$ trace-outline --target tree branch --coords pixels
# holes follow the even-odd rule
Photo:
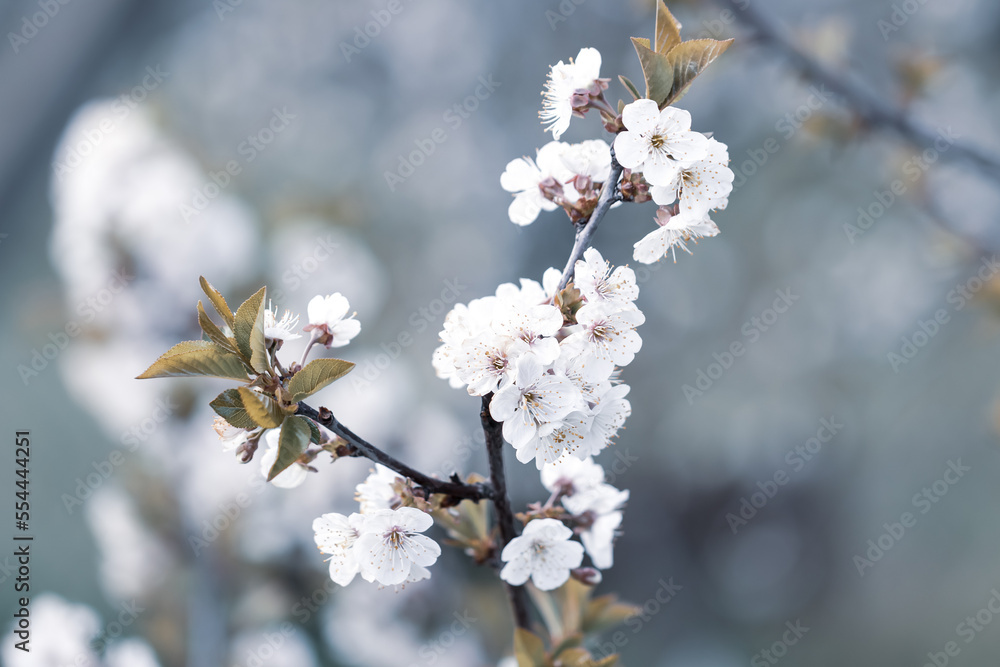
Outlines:
[[[310,418],[345,440],[360,455],[384,466],[412,480],[428,494],[434,493],[446,495],[456,499],[467,499],[475,501],[494,498],[494,488],[484,483],[464,484],[455,477],[451,482],[428,476],[396,459],[360,437],[338,421],[328,409],[322,407],[319,411],[300,401],[297,414]]]
[[[731,7],[739,20],[755,32],[760,41],[780,52],[792,66],[808,79],[825,86],[845,100],[848,106],[870,125],[892,129],[906,141],[922,149],[931,148],[941,137],[940,133],[928,128],[901,109],[886,102],[868,88],[833,70],[799,48],[783,28],[771,17],[744,0],[721,0]],[[963,161],[973,165],[992,179],[1000,181],[1000,157],[977,147],[952,140],[950,147],[947,151],[937,150],[941,157],[953,161]]]
[[[517,536],[513,513],[507,491],[503,458],[503,447],[502,424],[493,419],[488,407],[494,394],[490,393],[482,397],[481,421],[485,436],[494,504],[500,536],[498,555],[508,543]],[[527,601],[524,588],[520,586],[513,586],[504,582],[506,588],[517,627],[527,629],[529,625]]]
[[[614,202],[620,199],[618,191],[618,181],[622,173],[623,169],[616,159],[613,146],[611,146],[611,171],[601,190],[597,205],[587,221],[577,227],[575,242],[559,283],[558,290],[562,290],[573,279],[576,261],[580,259],[587,248],[602,219]]]

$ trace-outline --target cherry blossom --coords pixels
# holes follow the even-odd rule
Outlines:
[[[582,398],[578,389],[564,376],[547,373],[534,355],[524,355],[517,362],[517,384],[509,385],[495,394],[490,404],[490,412],[494,419],[503,423],[503,436],[516,448],[521,447],[534,437],[548,435],[561,426],[563,418],[582,407]]]
[[[664,207],[657,210],[656,220],[659,227],[634,244],[634,260],[647,264],[656,262],[670,252],[676,263],[676,248],[680,248],[691,255],[691,252],[687,245],[688,241],[700,238],[716,236],[719,232],[718,227],[703,213],[694,213],[690,211],[683,211],[676,215],[671,215]]]
[[[513,223],[524,226],[533,223],[541,210],[554,211],[559,205],[542,191],[543,185],[551,192],[559,193],[565,201],[573,202],[580,196],[568,182],[573,175],[565,166],[562,159],[562,153],[567,145],[557,141],[552,141],[539,149],[535,161],[528,157],[518,158],[509,162],[501,176],[501,188],[516,195],[508,209],[509,218]]]
[[[359,571],[360,567],[354,548],[364,524],[364,515],[355,512],[348,517],[337,513],[327,513],[313,521],[314,538],[317,546],[321,552],[328,554],[329,570],[331,578],[334,582],[342,586],[348,585]]]
[[[681,169],[688,167],[708,156],[708,140],[704,135],[691,131],[691,117],[687,111],[668,106],[661,111],[655,101],[647,99],[639,99],[626,106],[622,113],[622,121],[627,130],[617,135],[614,144],[616,158],[623,167],[634,170],[641,168],[645,179],[652,185],[668,186],[675,181]]]
[[[728,167],[729,157],[726,145],[714,139],[707,139],[708,153],[706,158],[680,170],[669,184],[652,186],[649,191],[657,205],[669,205],[679,198],[679,210],[699,214],[704,214],[712,210],[725,208],[733,185],[734,173]]]
[[[645,321],[645,317],[640,310],[627,310],[611,311],[606,307],[596,303],[586,303],[576,314],[577,323],[581,325],[581,329],[567,338],[565,344],[592,353],[597,359],[608,360],[619,366],[624,366],[630,363],[641,347],[641,339],[634,328]]]
[[[309,324],[303,327],[303,331],[317,331],[314,335],[318,337],[318,341],[328,348],[346,346],[360,331],[360,323],[352,316],[347,316],[350,309],[349,301],[338,292],[328,296],[317,295],[310,300],[307,306]]]
[[[264,313],[264,335],[267,340],[283,342],[300,338],[300,334],[293,332],[299,321],[299,315],[293,315],[290,311],[286,310],[280,320],[277,320],[276,311],[269,306]]]
[[[544,591],[553,590],[565,583],[570,578],[570,570],[581,565],[584,549],[580,543],[571,541],[572,530],[556,519],[545,518],[532,520],[525,526],[522,535],[511,540],[504,548],[501,554],[501,559],[505,564],[499,576],[510,585],[523,585],[530,578],[537,588]]]
[[[423,578],[424,572],[420,569],[434,565],[441,552],[440,546],[430,538],[421,534],[433,525],[433,519],[427,514],[413,507],[402,507],[396,510],[384,509],[365,516],[365,520],[354,548],[362,577],[369,581],[376,581],[383,585],[403,585],[413,574]]]
[[[639,290],[633,270],[625,266],[620,266],[612,270],[610,265],[596,248],[589,248],[584,252],[583,259],[576,262],[573,282],[589,303],[603,304],[618,309],[634,308],[633,302],[638,298]]]
[[[591,91],[599,77],[602,59],[599,50],[592,48],[582,48],[575,59],[571,59],[568,64],[561,61],[551,67],[543,97],[543,109],[539,114],[543,124],[548,124],[547,131],[551,131],[554,139],[558,140],[563,133],[567,130],[574,112],[574,97],[578,91]]]

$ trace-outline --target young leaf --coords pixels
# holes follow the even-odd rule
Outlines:
[[[250,363],[252,368],[261,374],[269,369],[263,327],[265,304],[266,287],[262,287],[259,291],[246,300],[238,309],[235,316],[234,332],[237,345],[239,350]]]
[[[198,340],[179,343],[165,353],[136,379],[144,379],[161,377],[200,376],[219,377],[247,381],[248,379],[245,367],[239,356],[227,352],[211,341]]]
[[[318,391],[352,370],[355,364],[344,360],[336,359],[317,359],[310,362],[290,379],[288,386],[288,391],[291,396],[291,402],[298,402]]]
[[[310,419],[304,418],[310,430],[310,442],[318,444],[320,443],[321,435],[318,425]]]
[[[234,427],[246,429],[253,429],[258,426],[249,415],[243,405],[243,402],[237,389],[227,389],[218,395],[210,404],[214,411]]]
[[[197,306],[198,312],[198,321],[203,331],[208,337],[212,341],[227,351],[234,354],[239,354],[234,341],[226,336],[207,315],[200,299]]]
[[[649,48],[649,40],[632,37],[632,41],[640,61],[646,85],[645,97],[654,100],[662,108],[672,89],[674,73],[672,65],[665,54],[658,53]]]
[[[642,96],[633,82],[629,79],[623,75],[619,75],[619,79],[633,97],[633,101],[642,98]]]
[[[541,638],[529,631],[522,628],[515,629],[514,644],[515,655],[518,663],[518,667],[548,667],[548,662],[545,653],[544,644]]]
[[[243,406],[249,416],[255,424],[267,429],[275,428],[281,425],[285,417],[285,413],[281,409],[277,402],[269,397],[245,387],[239,387],[237,390]]]
[[[675,46],[681,43],[680,29],[681,25],[672,15],[663,0],[659,0],[656,13],[656,25],[655,50],[660,53],[666,53]]]
[[[202,288],[208,298],[230,329],[234,329],[234,316],[223,296],[202,276],[198,279]]]
[[[664,101],[659,104],[661,108],[676,102],[684,95],[695,78],[701,73],[733,43],[733,39],[722,41],[711,39],[698,39],[684,42],[674,47],[667,55],[667,59],[673,71],[672,85]]]
[[[276,476],[290,466],[304,453],[310,438],[310,429],[306,419],[296,416],[289,416],[281,425],[277,457],[268,474],[267,481],[271,481]]]

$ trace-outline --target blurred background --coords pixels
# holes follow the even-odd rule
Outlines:
[[[174,341],[195,337],[199,274],[237,303],[266,282],[275,304],[302,314],[312,295],[341,291],[357,311],[363,333],[343,352],[366,382],[341,382],[318,395],[354,430],[428,472],[485,472],[476,400],[436,379],[429,361],[447,308],[566,262],[573,231],[560,211],[521,229],[509,223],[499,177],[507,163],[547,142],[536,115],[548,66],[590,45],[601,51],[613,99],[627,96],[616,75],[642,80],[629,36],[652,36],[654,4],[648,0],[551,0],[490,3],[401,1],[393,15],[384,1],[149,0],[7,1],[0,6],[0,118],[0,342],[6,470],[13,469],[13,431],[31,431],[33,661],[25,662],[4,636],[3,664],[461,666],[497,664],[510,645],[507,603],[495,577],[447,548],[431,579],[395,593],[360,583],[337,589],[312,541],[311,520],[323,512],[346,511],[368,462],[342,460],[291,491],[262,485],[258,463],[242,466],[220,449],[207,403],[226,383],[209,380],[137,382],[133,378]],[[932,156],[885,129],[867,127],[840,97],[795,73],[784,54],[754,42],[731,5],[689,1],[669,3],[688,37],[738,37],[681,102],[702,130],[729,145],[737,187],[716,221],[723,232],[676,259],[640,269],[643,351],[626,373],[633,413],[616,446],[601,454],[616,486],[632,490],[614,566],[600,587],[644,607],[643,613],[593,647],[599,655],[619,649],[626,665],[680,666],[996,664],[1000,656],[1000,621],[999,518],[1000,281],[991,256],[1000,243],[1000,191],[996,175],[949,158],[950,139]],[[945,136],[998,152],[1000,5],[984,0],[755,2],[752,6],[779,20],[812,56]],[[653,228],[652,203],[614,209],[596,236],[597,247],[614,264],[631,263],[632,244]],[[1,633],[8,632],[15,599],[12,545],[0,551]],[[514,506],[540,499],[538,474],[510,458]],[[564,140],[579,141],[604,134],[595,116],[574,120]],[[446,138],[409,170],[410,155],[440,127]],[[6,473],[0,497],[13,503],[14,476]],[[477,620],[456,627],[454,612]],[[13,535],[12,511],[0,523]]]

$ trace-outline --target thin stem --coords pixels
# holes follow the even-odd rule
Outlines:
[[[360,455],[384,466],[410,479],[422,488],[427,495],[434,493],[446,495],[456,499],[466,499],[477,501],[494,497],[494,489],[485,483],[465,484],[455,476],[449,481],[431,477],[401,462],[360,437],[337,420],[329,410],[322,408],[318,411],[301,401],[298,405],[298,413],[309,418],[328,429],[345,440]]]
[[[507,491],[503,457],[503,445],[502,424],[494,419],[490,413],[489,407],[493,394],[491,393],[482,397],[482,407],[480,415],[485,437],[493,496],[493,501],[496,513],[500,537],[498,553],[513,539],[517,536],[513,512]],[[513,586],[504,582],[512,609],[516,626],[527,629],[529,625],[527,601],[523,586]]]
[[[573,279],[576,261],[582,257],[599,225],[604,216],[613,204],[621,198],[618,189],[618,181],[622,173],[623,169],[616,159],[613,146],[611,152],[611,173],[603,185],[596,207],[587,221],[578,225],[574,245],[560,280],[558,290],[562,290]]]
[[[791,65],[809,79],[828,88],[834,93],[843,97],[849,106],[870,125],[890,128],[897,132],[902,138],[920,148],[931,148],[943,138],[941,132],[929,129],[903,110],[886,102],[868,88],[831,69],[799,48],[788,34],[774,19],[751,4],[738,0],[722,0],[730,6],[740,21],[754,30],[760,41],[771,46],[781,53]],[[972,164],[993,179],[1000,180],[1000,157],[978,147],[954,141],[954,137],[945,137],[946,141],[952,142],[946,151],[936,148],[942,158],[954,161],[964,161]]]

